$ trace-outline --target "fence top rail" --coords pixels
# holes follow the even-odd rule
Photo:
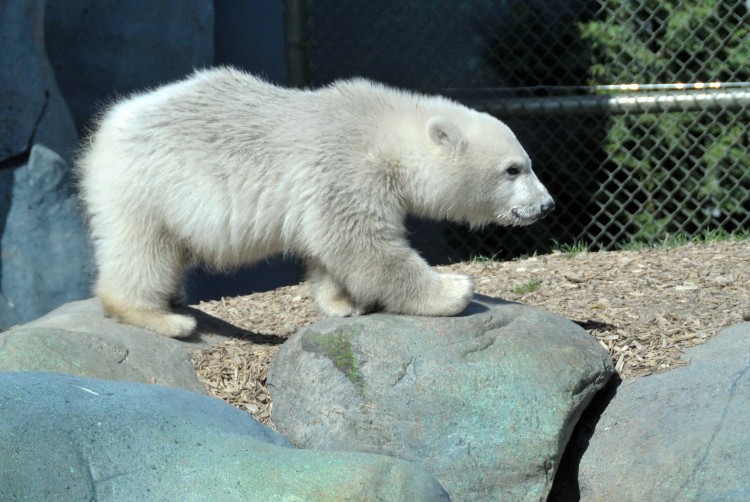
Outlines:
[[[732,89],[750,89],[750,82],[727,82],[714,81],[710,82],[679,82],[657,83],[628,83],[601,85],[546,85],[511,87],[473,87],[469,88],[453,87],[442,88],[441,91],[447,94],[482,96],[517,96],[521,95],[534,96],[541,94],[547,96],[564,95],[572,93],[579,95],[589,94],[626,92],[655,91],[680,91]]]
[[[457,98],[468,106],[486,111],[494,115],[521,117],[526,116],[579,113],[607,114],[683,112],[715,109],[740,110],[750,106],[750,89],[710,89],[699,91],[695,90],[679,92],[630,92],[626,94],[601,94],[566,96],[532,97],[491,97],[481,98],[473,97],[465,99]]]

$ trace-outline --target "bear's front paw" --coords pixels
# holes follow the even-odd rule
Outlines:
[[[441,289],[438,297],[434,299],[435,312],[429,315],[444,316],[449,316],[456,315],[462,312],[470,302],[473,295],[473,283],[470,277],[458,274],[446,273],[440,275],[441,285]]]

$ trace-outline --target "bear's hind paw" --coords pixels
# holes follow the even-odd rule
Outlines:
[[[196,320],[192,317],[186,315],[174,314],[161,315],[161,319],[154,319],[154,323],[145,327],[163,336],[171,338],[184,338],[189,336],[193,333],[197,326]]]
[[[353,305],[349,299],[342,296],[336,297],[329,297],[324,300],[321,298],[316,298],[316,305],[319,311],[324,315],[328,317],[348,317],[362,315],[362,310]]]
[[[100,291],[98,294],[105,312],[118,321],[151,331],[160,335],[171,338],[184,338],[190,336],[197,327],[197,321],[191,316],[174,313],[164,309],[135,307]]]

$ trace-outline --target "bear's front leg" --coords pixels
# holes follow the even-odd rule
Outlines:
[[[459,314],[467,307],[473,295],[473,282],[468,276],[448,273],[442,274],[435,271],[405,242],[394,241],[377,245],[371,245],[360,249],[345,260],[336,260],[326,264],[329,273],[343,285],[355,305],[361,309],[371,305],[381,305],[384,311],[398,314],[428,316],[451,316]]]
[[[470,302],[473,295],[473,284],[470,277],[458,274],[447,273],[443,274],[430,270],[425,271],[421,274],[406,274],[401,266],[402,275],[390,278],[401,284],[392,285],[389,291],[380,302],[388,312],[410,315],[429,316],[453,316],[461,313]]]
[[[417,315],[438,316],[451,316],[459,314],[467,307],[473,296],[474,289],[472,279],[468,276],[450,273],[436,273],[440,279],[441,290],[440,294],[436,295],[433,301],[424,306],[424,313]]]

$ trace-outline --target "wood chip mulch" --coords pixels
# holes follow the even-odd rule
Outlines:
[[[537,306],[571,319],[589,332],[608,351],[621,378],[659,373],[687,364],[680,357],[687,348],[704,342],[723,328],[750,318],[750,240],[685,245],[679,248],[570,254],[559,253],[506,262],[465,262],[438,268],[473,275],[478,293]],[[195,353],[193,359],[199,377],[210,393],[250,413],[262,422],[272,426],[272,402],[265,383],[269,363],[282,341],[302,327],[319,319],[305,286],[301,284],[263,293],[202,303],[194,307],[251,333],[248,337],[234,338]]]

